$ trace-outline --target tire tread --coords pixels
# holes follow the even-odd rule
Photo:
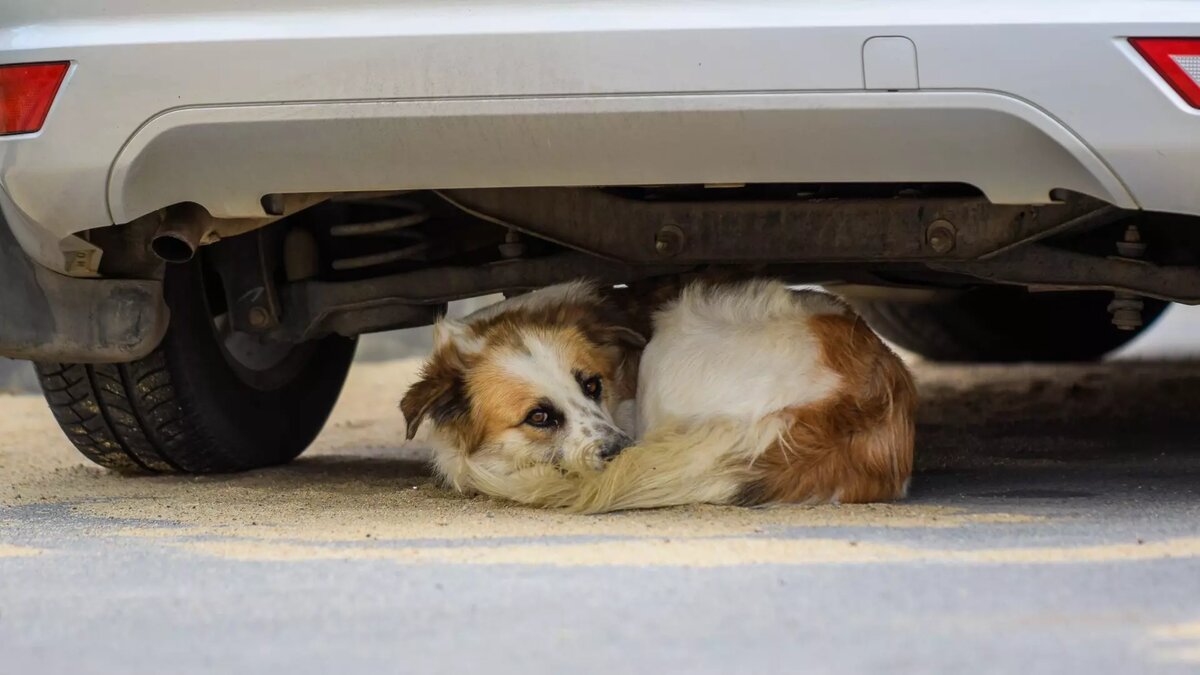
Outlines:
[[[145,357],[123,364],[36,363],[35,369],[49,407],[69,440],[82,454],[98,464],[125,473],[216,473],[240,471],[285,463],[303,451],[320,430],[338,394],[353,357],[355,342],[338,337],[323,338],[306,346],[309,357],[290,382],[271,390],[256,389],[237,378],[216,341],[200,263],[169,269],[164,282],[164,299],[171,310],[171,325],[159,346]]]

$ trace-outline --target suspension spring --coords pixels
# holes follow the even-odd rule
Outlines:
[[[412,200],[391,198],[376,198],[367,200],[356,200],[356,203],[387,207],[409,212],[401,216],[373,221],[341,224],[331,227],[329,233],[334,238],[383,237],[396,242],[397,246],[390,250],[358,256],[334,259],[331,264],[332,269],[339,271],[354,270],[378,266],[401,261],[422,259],[430,250],[431,244],[421,233],[410,228],[425,222],[430,218],[430,213],[421,203]]]

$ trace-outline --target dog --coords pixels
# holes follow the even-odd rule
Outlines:
[[[591,513],[696,503],[745,505],[887,501],[905,496],[912,469],[916,392],[906,366],[848,306],[826,293],[792,290],[777,280],[697,281],[683,288],[654,312],[650,340],[632,327],[640,323],[594,286],[580,282],[556,286],[498,303],[459,321],[442,320],[435,327],[435,351],[402,402],[410,439],[419,432],[433,449],[435,470],[452,489],[501,497],[531,505]]]

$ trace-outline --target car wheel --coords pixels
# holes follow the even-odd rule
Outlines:
[[[164,341],[147,357],[125,364],[40,363],[36,367],[45,397],[61,427],[78,450],[98,464],[121,471],[207,473],[239,471],[285,463],[299,455],[319,433],[338,396],[352,360],[356,341],[336,336],[296,345],[268,343],[228,329],[223,309],[209,299],[221,296],[211,292],[214,279],[198,258],[189,263],[169,266],[164,283],[164,295],[172,316]]]
[[[1144,327],[1138,330],[1122,331],[1113,326],[1107,307],[1113,296],[1107,292],[1059,292],[1031,293],[1019,288],[995,287],[972,290],[940,302],[861,301],[854,304],[865,320],[882,336],[903,348],[935,361],[980,362],[1059,361],[1089,361],[1096,360],[1130,341],[1163,314],[1168,302],[1145,298],[1143,311]]]

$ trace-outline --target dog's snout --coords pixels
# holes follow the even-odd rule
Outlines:
[[[602,460],[607,461],[615,457],[632,444],[632,439],[624,435],[620,435],[605,442],[601,447],[599,456]]]

